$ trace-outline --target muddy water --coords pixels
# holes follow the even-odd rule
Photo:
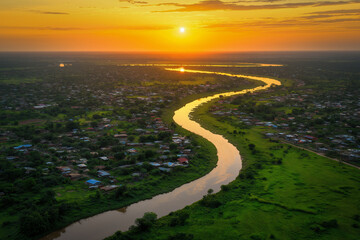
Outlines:
[[[198,99],[187,104],[175,112],[174,121],[184,128],[203,137],[212,143],[217,148],[218,161],[217,166],[208,174],[200,178],[175,189],[168,193],[158,195],[150,199],[135,203],[125,208],[105,212],[76,222],[41,239],[42,240],[51,240],[55,239],[62,240],[75,240],[79,239],[94,240],[102,239],[111,235],[119,230],[126,231],[130,226],[134,224],[136,218],[140,218],[147,212],[155,212],[160,217],[164,216],[172,212],[183,208],[201,199],[211,187],[217,193],[221,186],[229,183],[237,177],[242,166],[240,154],[238,150],[222,136],[213,133],[203,128],[196,122],[190,119],[189,114],[200,105],[207,102],[222,96],[231,96],[260,90],[268,88],[271,84],[280,85],[281,83],[274,79],[243,75],[236,75],[227,73],[180,69],[174,69],[168,68],[169,71],[176,71],[196,73],[224,75],[232,77],[239,77],[262,81],[265,82],[263,86],[236,92],[228,92]]]

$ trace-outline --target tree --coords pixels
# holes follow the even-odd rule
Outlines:
[[[148,158],[154,157],[156,153],[155,151],[149,149],[145,151],[145,157]]]
[[[36,184],[36,182],[34,178],[30,177],[31,178],[28,178],[24,180],[20,180],[19,183],[20,187],[25,191],[31,191],[34,187]]]
[[[170,150],[172,151],[177,149],[177,145],[175,143],[171,143],[169,146]]]
[[[251,144],[248,145],[249,149],[252,151],[255,149],[256,145],[251,143]]]
[[[46,203],[50,203],[51,204],[56,202],[55,196],[55,192],[52,190],[48,190],[44,193],[43,193],[40,199],[40,202],[46,204]]]
[[[36,211],[30,211],[32,212],[28,212],[21,217],[20,220],[20,231],[24,234],[28,236],[33,236],[38,234],[43,233],[47,230],[48,226],[48,223],[40,213]]]
[[[124,158],[125,156],[124,152],[118,152],[114,154],[115,159],[120,160]]]
[[[124,185],[120,185],[122,186],[118,187],[115,193],[115,198],[119,199],[117,198],[124,196],[127,190],[127,187]]]
[[[193,234],[179,233],[174,234],[176,235],[172,235],[167,238],[167,240],[192,240],[194,238]]]
[[[155,213],[151,212],[146,212],[142,218],[140,218],[136,219],[135,223],[140,231],[146,231],[153,225],[157,218],[157,215]]]
[[[80,125],[76,122],[72,121],[68,121],[67,123],[66,121],[66,130],[70,131],[74,129],[77,129],[79,126]]]
[[[183,226],[188,218],[189,218],[189,214],[186,212],[180,211],[182,212],[177,213],[176,216],[172,217],[170,221],[169,226]]]

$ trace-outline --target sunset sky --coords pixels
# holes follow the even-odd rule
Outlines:
[[[60,1],[49,0],[0,0],[0,51],[179,51],[183,52],[202,51],[228,51],[325,50],[360,50],[360,0],[239,0],[211,0],[207,1],[195,0],[176,1],[168,0],[67,0]],[[186,31],[179,31],[182,26]]]

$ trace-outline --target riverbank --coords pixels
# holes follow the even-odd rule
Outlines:
[[[176,131],[180,134],[189,136],[198,145],[196,158],[191,163],[189,167],[182,171],[178,171],[170,176],[166,177],[166,181],[151,182],[141,189],[137,189],[136,194],[131,195],[132,198],[123,199],[120,201],[112,199],[106,195],[101,199],[93,199],[85,203],[78,204],[78,211],[70,216],[66,222],[74,222],[80,219],[93,216],[109,210],[119,209],[120,208],[142,200],[151,198],[152,196],[171,191],[172,190],[188,182],[190,182],[203,176],[212,170],[217,164],[216,150],[213,145],[203,138],[181,128],[177,128]],[[190,96],[182,100],[175,104],[170,108],[163,112],[163,117],[165,122],[171,125],[174,112],[174,110],[183,105],[191,99],[195,99],[210,94],[208,93],[203,93],[202,95]],[[60,236],[63,229],[62,229],[42,238],[45,239],[55,239]],[[260,85],[260,82],[255,82],[249,87],[255,87]],[[240,91],[245,87],[241,87]]]
[[[167,215],[170,211],[174,211],[182,208],[200,199],[207,189],[211,187],[214,182],[219,190],[221,183],[226,184],[237,176],[238,170],[242,167],[226,168],[227,164],[221,164],[224,166],[215,168],[212,175],[206,175],[206,178],[199,181],[192,182],[184,185],[167,194],[157,196],[150,200],[140,202],[132,205],[126,208],[126,212],[122,214],[116,211],[111,211],[97,215],[93,218],[89,218],[81,220],[90,223],[88,224],[77,222],[44,238],[45,239],[66,239],[70,237],[84,237],[85,235],[94,239],[98,239],[114,232],[119,229],[126,230],[132,225],[136,218],[141,217],[144,212],[153,210],[155,209],[147,206],[147,201],[151,205],[158,204],[164,201],[170,205],[165,208],[163,203],[156,208],[162,216]],[[212,153],[211,149],[201,146],[198,150],[201,154],[197,154],[198,161],[192,161],[189,168],[185,171],[190,172],[192,168],[192,175],[189,173],[186,182],[194,180],[193,176],[198,176],[205,175],[203,172],[207,173],[204,166],[208,166],[209,171],[216,165],[216,161],[210,161],[207,157]],[[226,163],[226,158],[230,158],[235,164],[241,164],[238,159],[239,155],[236,149],[233,151],[235,155],[230,157],[229,152],[223,150],[222,146],[229,145],[230,148],[235,148],[224,140],[224,144],[217,146],[218,156],[223,158]],[[105,226],[109,229],[96,232],[101,235],[96,236],[85,226],[95,224],[97,218]],[[251,90],[261,88],[265,88],[255,81],[252,85],[250,89],[248,84],[242,87]],[[170,195],[176,197],[180,194],[184,201],[174,203],[169,201]],[[230,178],[225,177],[217,172],[224,170],[227,171],[233,171],[235,168],[235,172],[229,174]],[[195,137],[201,143],[208,143],[206,140],[191,133],[192,137]],[[114,221],[119,222],[119,226],[109,223]],[[211,98],[218,97],[221,95],[212,95]],[[183,117],[187,119],[188,114],[185,113]],[[231,92],[228,94],[238,94],[238,92]],[[204,99],[201,101],[192,101],[200,104]],[[157,186],[150,183],[151,186],[156,188]],[[198,96],[190,96],[189,98],[200,97]],[[181,134],[186,130],[179,130]],[[144,208],[140,214],[138,210]],[[219,150],[224,152],[219,155]],[[199,188],[199,184],[204,186]],[[103,223],[108,221],[109,224]],[[187,101],[189,99],[182,99]],[[191,189],[195,187],[198,189]]]
[[[217,203],[216,207],[210,207],[200,201],[177,212],[158,220],[149,232],[132,232],[125,235],[132,239],[175,239],[180,236],[185,239],[245,239],[356,239],[360,232],[360,211],[358,207],[360,203],[359,180],[359,170],[335,162],[310,152],[264,138],[262,133],[265,129],[261,127],[256,127],[248,129],[239,129],[225,122],[220,122],[206,113],[211,103],[199,108],[193,117],[211,131],[223,135],[240,150],[243,162],[243,168],[238,178],[227,186],[220,192],[211,196],[211,200]],[[175,220],[182,215],[188,216],[186,220],[180,224],[174,224]],[[111,239],[124,239],[114,235]]]

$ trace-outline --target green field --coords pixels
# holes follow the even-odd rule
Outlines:
[[[252,128],[247,130],[235,128],[228,123],[220,122],[206,114],[209,103],[198,109],[195,117],[207,128],[215,132],[225,135],[241,152],[244,167],[238,178],[218,193],[209,197],[214,202],[218,202],[219,207],[212,207],[201,201],[160,219],[149,231],[143,231],[135,230],[126,234],[129,238],[123,238],[120,233],[112,239],[259,239],[357,239],[360,235],[360,171],[356,169],[328,159],[307,151],[276,142],[271,142],[263,137],[264,128]],[[184,224],[175,221],[183,213],[190,214]],[[255,144],[255,151],[249,149],[249,144]],[[233,134],[234,129],[241,134]],[[187,235],[178,235],[182,233]]]

